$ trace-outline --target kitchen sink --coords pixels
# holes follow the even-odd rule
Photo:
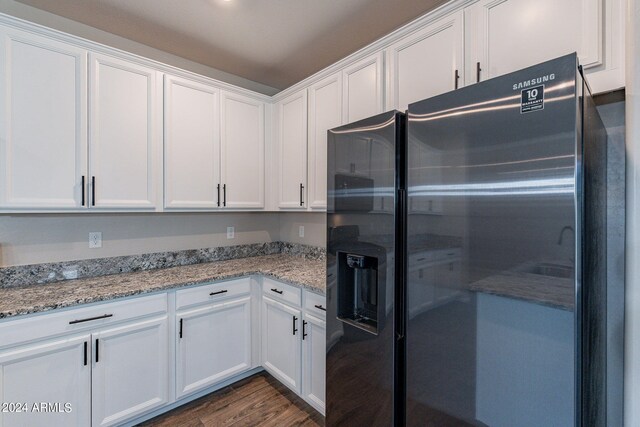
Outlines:
[[[574,274],[574,267],[560,264],[546,263],[538,263],[519,270],[522,272],[541,275],[559,278],[573,278]]]

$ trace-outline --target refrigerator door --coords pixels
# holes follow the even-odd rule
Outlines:
[[[576,291],[579,286],[576,264],[576,233],[580,226],[576,199],[581,147],[578,142],[578,99],[576,95],[577,56],[571,55],[410,105],[408,115],[408,170],[407,373],[407,425],[412,426],[575,426],[577,350],[576,331]]]
[[[395,202],[396,158],[398,122],[402,115],[396,112],[389,112],[329,131],[328,138],[327,283],[327,351],[326,424],[332,426],[389,426],[393,424],[394,378],[394,296]]]

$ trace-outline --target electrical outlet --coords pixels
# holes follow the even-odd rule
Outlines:
[[[101,248],[102,246],[102,232],[90,232],[89,235],[89,248]]]
[[[227,239],[234,239],[235,237],[235,228],[233,227],[227,227]]]
[[[77,279],[78,277],[78,273],[77,269],[73,268],[75,269],[67,269],[63,270],[62,274],[65,279],[68,280],[73,279]]]
[[[299,237],[303,238],[304,236],[304,226],[302,225],[300,226],[299,227]]]

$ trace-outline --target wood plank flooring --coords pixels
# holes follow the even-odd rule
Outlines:
[[[324,426],[324,418],[299,397],[264,371],[239,382],[203,397],[143,423],[139,427],[191,427],[254,426],[277,427],[299,426],[310,427]]]

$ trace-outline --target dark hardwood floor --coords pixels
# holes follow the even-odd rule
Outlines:
[[[310,427],[324,426],[324,418],[299,397],[268,374],[261,372],[232,385],[205,396],[176,409],[140,424],[140,426],[169,427],[266,426],[277,427],[300,426]]]

